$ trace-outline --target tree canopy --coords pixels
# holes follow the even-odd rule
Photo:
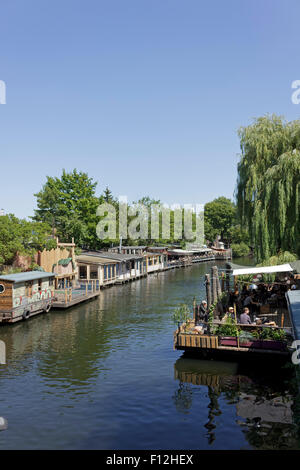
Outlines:
[[[55,234],[59,237],[61,241],[69,241],[73,236],[77,245],[87,245],[91,247],[97,244],[96,230],[97,220],[96,212],[97,208],[100,203],[100,198],[96,196],[96,189],[97,183],[84,172],[79,172],[75,169],[68,174],[64,169],[60,178],[47,176],[47,181],[41,190],[35,195],[37,199],[37,207],[33,220],[50,224]]]
[[[48,239],[52,228],[48,224],[28,221],[24,219],[19,219],[11,214],[0,217],[0,265],[8,265],[12,263],[17,253],[24,254],[33,254],[34,251],[38,250],[49,249],[53,247],[53,240]]]
[[[239,220],[243,226],[248,229],[253,244],[255,248],[257,260],[262,261],[282,250],[300,254],[300,224],[299,215],[300,195],[299,191],[300,177],[300,121],[286,122],[280,117],[274,115],[257,118],[250,126],[240,128],[239,133],[241,149],[241,156],[238,165],[238,175],[236,193]]]

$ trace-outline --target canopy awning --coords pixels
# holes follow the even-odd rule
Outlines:
[[[243,275],[254,274],[275,273],[280,272],[290,272],[294,271],[290,264],[284,264],[282,265],[273,266],[259,267],[253,267],[237,269],[233,269],[233,273],[232,271],[233,276]]]

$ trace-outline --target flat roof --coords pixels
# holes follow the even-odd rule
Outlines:
[[[121,246],[121,249],[145,249],[148,247],[146,246]],[[118,247],[114,247],[112,248],[116,248]]]
[[[233,269],[233,276],[239,275],[256,274],[270,273],[285,272],[290,272],[294,271],[290,264],[283,264],[281,265],[274,266],[258,267],[252,267],[236,269]]]
[[[55,274],[53,273],[38,271],[31,271],[29,272],[16,273],[14,274],[0,275],[0,280],[13,282],[16,283],[24,282],[34,280],[46,278],[52,277],[51,278],[55,277]]]
[[[76,261],[80,263],[101,264],[101,265],[104,264],[112,263],[116,264],[118,262],[114,259],[110,258],[103,258],[99,256],[85,255],[80,255],[76,257]]]
[[[289,310],[292,322],[293,322],[294,330],[298,340],[300,337],[300,290],[289,290],[286,294],[286,296],[288,303]]]
[[[169,252],[168,253],[172,255],[172,254],[179,255],[190,255],[194,254],[194,252],[190,250],[176,249],[171,249],[167,251]]]
[[[107,258],[113,260],[120,261],[118,262],[127,261],[138,259],[142,259],[144,255],[126,254],[110,252],[92,251],[86,251],[88,252],[83,252],[82,255],[99,257],[102,258]]]

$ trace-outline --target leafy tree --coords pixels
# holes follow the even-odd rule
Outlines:
[[[258,118],[249,126],[240,128],[239,133],[241,149],[241,157],[238,166],[238,175],[236,193],[239,220],[249,231],[251,242],[255,248],[257,261],[262,261],[277,253],[280,249],[300,254],[300,193],[299,189],[300,183],[300,121],[286,122],[280,117],[273,115]]]
[[[232,255],[234,258],[239,257],[246,256],[249,254],[250,250],[248,245],[247,245],[243,242],[239,243],[233,243],[231,246],[232,251]]]
[[[236,213],[236,208],[234,204],[230,199],[224,197],[220,197],[204,205],[204,226],[205,234],[206,238],[213,242],[217,235],[220,235],[222,240],[226,242],[230,242],[231,238],[231,229],[235,221]]]
[[[24,219],[19,219],[12,214],[8,214],[0,217],[0,264],[12,264],[13,261],[17,253],[24,254],[33,254],[34,251],[38,250],[42,250],[49,247],[49,235],[52,228],[47,224],[28,221]]]
[[[92,178],[88,177],[87,173],[79,172],[75,169],[68,174],[64,169],[61,177],[47,177],[47,181],[41,190],[35,195],[37,199],[37,208],[35,211],[34,220],[40,222],[40,221],[49,223],[62,241],[69,241],[71,237],[74,237],[76,244],[85,245],[91,247],[95,247],[99,244],[96,234],[97,217],[96,212],[97,208],[101,201],[95,194],[97,183],[94,183]]]

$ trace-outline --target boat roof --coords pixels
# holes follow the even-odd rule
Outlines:
[[[76,257],[76,261],[80,263],[84,263],[99,264],[103,265],[111,263],[117,264],[115,263],[119,262],[114,259],[110,258],[103,258],[99,256],[85,255],[84,253],[83,255],[79,255]]]
[[[286,296],[288,303],[290,314],[294,328],[294,331],[298,340],[300,337],[300,290],[289,290],[286,294]]]
[[[257,274],[283,272],[293,272],[295,269],[292,262],[280,265],[263,267],[249,266],[238,265],[230,262],[226,262],[228,268],[229,267],[235,277],[236,275],[251,274]]]
[[[14,273],[15,274],[0,275],[0,281],[7,281],[11,282],[18,283],[34,280],[47,278],[51,278],[55,277],[55,274],[49,272],[33,271],[28,271],[30,272]]]
[[[168,250],[169,254],[182,255],[192,255],[193,253],[194,252],[190,250],[176,249],[170,249]]]
[[[121,262],[133,260],[142,259],[144,255],[128,254],[116,253],[112,252],[90,251],[86,251],[88,252],[83,252],[82,255],[99,257],[100,258],[105,258]]]
[[[285,264],[273,266],[257,267],[244,267],[237,269],[233,269],[233,276],[241,275],[254,274],[272,273],[283,272],[292,272],[293,270],[292,266],[287,263]]]

